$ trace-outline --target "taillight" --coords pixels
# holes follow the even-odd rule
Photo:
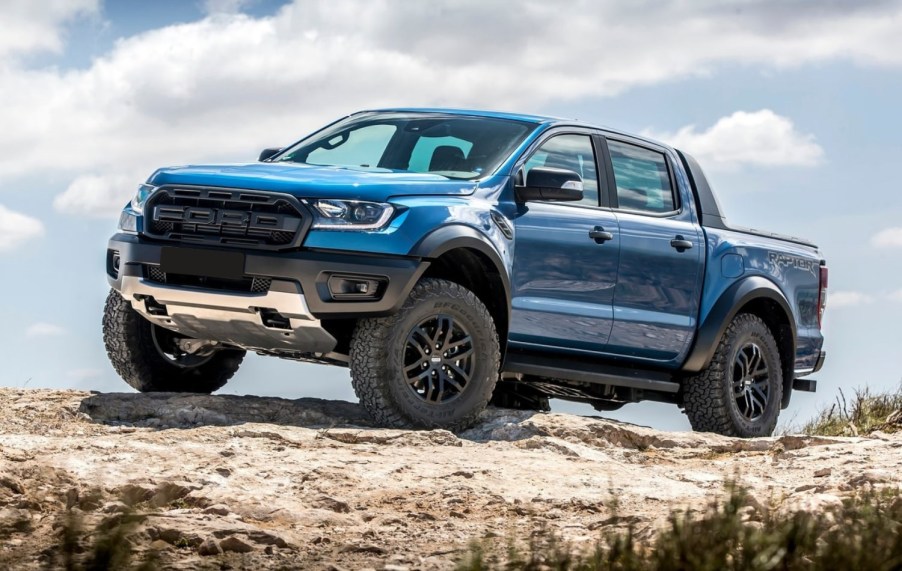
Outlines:
[[[818,307],[818,323],[819,329],[822,325],[823,317],[825,312],[827,299],[828,277],[828,268],[822,265],[819,269],[819,284]]]

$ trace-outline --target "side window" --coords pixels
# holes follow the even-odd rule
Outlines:
[[[337,135],[323,146],[310,151],[304,162],[317,165],[377,167],[392,137],[397,129],[394,125],[384,124],[378,124],[363,127]]]
[[[591,139],[588,135],[581,135],[572,134],[555,136],[540,146],[524,165],[524,176],[528,176],[528,172],[533,168],[539,166],[545,166],[565,169],[573,171],[580,175],[583,181],[584,191],[584,198],[579,204],[598,206],[599,202],[598,180],[595,156]]]
[[[619,207],[625,209],[658,213],[664,213],[676,210],[673,190],[665,156],[661,153],[633,145],[611,140],[607,143],[610,151],[613,170],[616,183]]]

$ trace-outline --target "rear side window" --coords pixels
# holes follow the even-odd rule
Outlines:
[[[661,153],[633,145],[609,139],[608,143],[617,190],[619,208],[631,210],[658,213],[666,213],[676,210],[673,190],[665,156]]]
[[[542,144],[524,165],[524,177],[533,167],[544,166],[570,170],[579,174],[583,181],[584,197],[578,204],[598,206],[598,182],[595,158],[592,142],[590,137],[586,135],[569,134],[555,136]]]

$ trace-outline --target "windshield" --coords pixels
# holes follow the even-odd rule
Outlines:
[[[309,164],[435,174],[458,179],[478,178],[492,173],[536,125],[527,122],[481,117],[430,114],[368,113],[347,118],[301,141],[276,157],[275,162],[295,162]]]

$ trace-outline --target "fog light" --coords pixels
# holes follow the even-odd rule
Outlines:
[[[328,281],[328,285],[331,296],[333,300],[374,299],[380,295],[383,285],[388,281],[380,278],[374,278],[363,276],[352,276],[332,275]]]
[[[120,252],[116,250],[108,249],[106,261],[106,267],[107,273],[111,278],[116,279],[119,277],[121,262]]]

